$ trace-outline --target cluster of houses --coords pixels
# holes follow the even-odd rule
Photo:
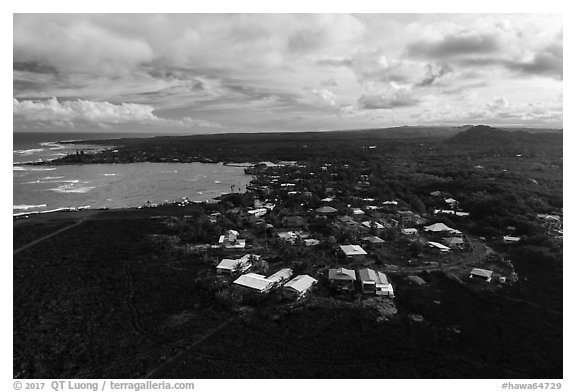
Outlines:
[[[373,294],[390,298],[394,298],[394,293],[393,288],[386,275],[382,272],[367,268],[353,270],[341,267],[334,269],[329,269],[328,274],[328,280],[332,288],[338,291],[345,292],[355,292],[357,287],[363,294]]]
[[[250,272],[242,274],[233,281],[232,285],[240,289],[261,294],[269,292],[274,289],[280,288],[284,297],[296,300],[305,296],[317,282],[313,277],[303,274],[290,279],[293,274],[293,270],[289,268],[284,268],[269,276]],[[232,274],[237,269],[230,269],[230,261],[227,259],[223,259],[216,269],[221,273],[225,273]],[[239,271],[244,272],[251,268],[250,255],[246,255],[241,259],[242,265]]]

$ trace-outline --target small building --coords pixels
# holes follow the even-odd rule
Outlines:
[[[425,231],[436,233],[447,232],[453,235],[458,236],[462,234],[462,232],[456,229],[453,229],[449,227],[443,223],[437,223],[424,227]]]
[[[509,244],[511,243],[515,243],[519,242],[521,238],[520,237],[510,236],[503,236],[503,240],[504,242]]]
[[[458,201],[452,198],[449,198],[445,199],[445,202],[453,208],[454,208],[458,205]]]
[[[259,274],[252,273],[248,273],[240,276],[233,282],[233,284],[249,290],[254,291],[259,293],[263,293],[267,292],[274,286],[274,282],[269,280],[264,276]]]
[[[300,275],[286,283],[283,287],[283,295],[288,298],[293,299],[298,299],[303,297],[317,282],[317,280],[308,275]]]
[[[359,245],[342,245],[341,244],[340,249],[347,259],[354,260],[356,261],[363,260],[367,254],[367,252]]]
[[[368,236],[362,238],[362,242],[373,248],[379,248],[383,246],[385,242],[385,241],[379,237],[375,236]]]
[[[220,263],[216,266],[217,274],[231,274],[235,272],[243,273],[252,267],[251,256],[255,258],[259,258],[259,256],[247,254],[239,259],[222,259]]]
[[[378,295],[385,296],[392,298],[394,297],[393,287],[389,282],[385,274],[379,271],[375,271],[369,268],[365,268],[358,271],[358,276],[362,293],[369,294],[374,294]]]
[[[268,210],[265,208],[259,208],[255,209],[249,210],[246,212],[251,216],[256,217],[260,217],[264,216],[267,212]]]
[[[404,228],[401,230],[402,234],[407,235],[416,235],[418,234],[418,230],[415,228]]]
[[[477,268],[473,268],[470,274],[469,278],[472,279],[480,280],[486,282],[490,282],[492,277],[493,271]]]
[[[365,213],[362,209],[358,208],[352,208],[352,212],[354,216],[358,216],[366,214]]]
[[[374,221],[366,221],[362,222],[362,225],[368,229],[371,229],[380,230],[384,229],[384,226],[378,222]]]
[[[430,247],[441,252],[442,253],[446,253],[450,251],[450,248],[442,244],[436,242],[430,241],[428,243]]]
[[[324,206],[317,209],[316,208],[316,212],[319,214],[326,215],[331,215],[336,213],[337,211],[338,210],[330,206]]]
[[[238,238],[239,234],[237,230],[228,230],[225,234],[220,236],[218,242],[219,246],[223,247],[227,249],[241,249],[245,248],[246,240]]]
[[[354,284],[356,280],[356,276],[354,271],[342,267],[337,269],[329,269],[328,274],[328,278],[330,283],[333,288],[339,291],[345,291],[354,292]]]
[[[293,270],[289,268],[284,268],[267,277],[266,279],[271,281],[274,282],[274,285],[280,285],[285,282],[289,280],[293,273]]]
[[[447,246],[453,249],[456,248],[461,250],[464,246],[464,242],[462,238],[458,237],[447,237],[442,239],[442,242]]]
[[[304,242],[305,246],[316,246],[320,244],[320,241],[316,239],[304,239]]]

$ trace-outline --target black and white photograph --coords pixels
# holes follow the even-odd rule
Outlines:
[[[493,380],[489,390],[524,389],[561,389],[566,372],[563,365],[563,14],[554,13],[458,13],[308,13],[140,13],[135,6],[132,13],[13,13],[12,218],[12,388],[43,390],[213,390],[209,380],[358,380],[329,388],[387,388],[386,380]]]

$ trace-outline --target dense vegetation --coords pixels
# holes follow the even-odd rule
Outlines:
[[[562,215],[562,138],[560,133],[513,133],[486,127],[447,129],[441,137],[415,130],[409,139],[375,130],[356,132],[265,135],[220,135],[142,140],[109,141],[116,149],[93,155],[81,153],[58,160],[61,164],[156,160],[248,162],[291,160],[301,165],[275,168],[273,174],[305,191],[291,196],[278,185],[273,191],[278,207],[266,215],[266,222],[280,228],[293,216],[308,216],[307,229],[326,241],[313,250],[302,246],[292,247],[276,239],[265,242],[270,269],[288,265],[297,271],[314,274],[326,268],[336,244],[357,239],[346,232],[335,236],[327,221],[307,212],[322,205],[321,199],[338,192],[332,205],[341,213],[360,205],[362,199],[374,199],[374,205],[396,199],[399,209],[408,209],[430,218],[436,209],[445,207],[444,197],[431,195],[436,192],[453,197],[470,216],[439,215],[435,220],[486,240],[486,244],[511,260],[521,280],[496,292],[471,289],[452,275],[440,272],[419,273],[429,284],[414,288],[399,276],[389,275],[395,285],[398,316],[379,322],[372,310],[356,305],[354,299],[338,301],[321,291],[309,302],[295,309],[273,297],[260,301],[249,299],[250,311],[239,318],[227,289],[214,280],[213,264],[226,254],[221,249],[191,248],[187,245],[211,244],[223,230],[234,228],[251,234],[248,241],[256,253],[257,238],[266,237],[267,230],[243,219],[239,212],[253,206],[255,196],[265,200],[265,193],[230,194],[216,204],[105,212],[73,230],[14,255],[14,377],[142,377],[156,367],[155,377],[222,378],[230,377],[431,378],[562,378],[562,239],[556,227],[542,220],[537,214]],[[14,225],[15,248],[66,224],[58,221],[36,222]],[[423,250],[401,238],[396,230],[385,230],[381,237],[417,255]],[[271,170],[259,165],[252,169],[254,190],[271,184]],[[503,234],[521,238],[515,245],[502,243]],[[180,352],[185,353],[169,366],[155,367]],[[202,345],[190,350],[190,342],[205,338]],[[213,335],[205,335],[223,323],[227,326]],[[414,321],[413,314],[423,315],[424,322]]]

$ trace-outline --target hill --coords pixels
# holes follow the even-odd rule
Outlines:
[[[463,145],[488,146],[512,146],[520,144],[530,144],[556,142],[562,140],[562,131],[548,132],[541,130],[538,132],[528,132],[524,130],[501,129],[484,125],[477,125],[459,133],[449,139],[449,143]]]

